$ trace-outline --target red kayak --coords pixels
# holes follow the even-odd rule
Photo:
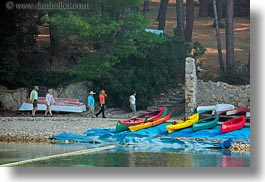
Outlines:
[[[152,121],[160,117],[164,111],[165,109],[165,107],[163,106],[157,110],[150,112],[139,115],[135,117],[130,118],[126,120],[120,121],[122,120],[117,121],[121,124],[131,126],[131,125],[135,125],[146,122],[147,121]]]
[[[246,115],[247,112],[250,112],[250,109],[245,107],[237,107],[237,108],[229,110],[226,110],[218,113],[216,114],[220,115],[235,116]]]
[[[229,132],[243,128],[246,122],[246,117],[243,115],[242,115],[239,117],[228,120],[221,125],[221,133],[224,133]]]
[[[246,107],[237,107],[237,108],[230,110],[223,111],[218,113],[219,117],[219,121],[226,121],[230,119],[236,118],[242,115],[245,115],[246,117],[246,122],[250,122],[250,117],[247,116],[247,113],[250,113],[250,109]]]

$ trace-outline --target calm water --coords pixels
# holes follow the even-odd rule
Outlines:
[[[15,167],[250,167],[250,153],[232,153],[226,150],[201,148],[202,149],[187,149],[189,150],[182,149],[180,150],[172,148],[163,148],[163,146],[142,147],[136,146],[118,146],[114,148],[92,153],[72,156],[55,158],[53,159],[45,160],[14,166]],[[100,147],[92,144],[63,144],[17,143],[8,143],[2,142],[0,145],[0,165],[4,164],[47,156],[75,151]]]

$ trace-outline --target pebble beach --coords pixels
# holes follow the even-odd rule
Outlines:
[[[25,117],[0,117],[0,142],[50,142],[49,138],[52,136],[57,135],[61,133],[67,133],[82,134],[86,131],[93,128],[115,128],[118,118],[92,118],[88,117],[76,116],[45,117],[41,116],[37,117],[23,116]],[[240,144],[234,143],[229,149],[230,151],[237,152],[250,152],[250,144]],[[172,122],[172,119],[166,122]],[[124,119],[123,117],[119,119]]]
[[[117,119],[99,118],[73,117],[0,117],[0,141],[12,141],[35,142],[46,142],[50,136],[56,135],[62,133],[69,133],[82,134],[89,129],[94,128],[112,128],[116,126]]]

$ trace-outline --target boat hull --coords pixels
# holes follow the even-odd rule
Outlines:
[[[165,108],[167,111],[167,108],[166,108],[164,106],[158,109],[159,110],[154,111],[139,115],[135,117],[134,117],[124,120],[117,121],[121,124],[132,126],[130,125],[136,125],[142,123],[144,123],[146,121],[151,121],[161,116],[165,110]]]
[[[160,124],[166,121],[170,118],[171,114],[169,113],[163,117],[155,119],[154,121],[143,123],[137,125],[131,126],[129,126],[129,130],[132,132],[147,128],[155,126]]]
[[[228,120],[221,125],[221,133],[225,133],[229,132],[243,128],[246,122],[246,118],[243,114],[242,116]]]
[[[55,105],[54,103],[51,107],[52,111],[65,112],[74,112],[78,113],[85,112],[86,110],[86,105],[78,100],[79,99],[63,98],[55,98]],[[33,107],[33,105],[29,99],[26,99],[22,104],[18,110],[21,111],[32,111]],[[39,97],[38,100],[38,111],[45,111],[47,107],[45,103],[45,97]]]
[[[157,118],[164,117],[168,112],[168,108],[163,106],[159,109],[155,111],[140,115],[133,118],[130,118],[126,120],[122,121],[118,121],[116,124],[116,131],[120,132],[122,131],[129,130],[129,126],[133,126],[150,121],[150,122],[156,120]]]
[[[125,131],[129,129],[129,125],[122,124],[119,122],[117,122],[116,125],[116,131],[119,132]]]
[[[235,106],[230,104],[216,104],[216,105],[200,106],[199,105],[196,109],[197,113],[201,114],[202,113],[206,111],[210,111],[218,113],[217,114],[225,111],[235,109]]]
[[[198,119],[200,120],[192,125],[192,129],[194,132],[197,131],[205,129],[209,129],[214,128],[217,124],[219,120],[219,116],[217,115],[212,115],[212,116],[201,119]]]
[[[185,120],[183,119],[176,122],[172,122],[172,123],[166,126],[166,131],[167,129],[168,133],[171,133],[177,130],[189,127],[191,126],[199,120],[199,115],[200,114],[196,113],[190,116],[186,119]]]

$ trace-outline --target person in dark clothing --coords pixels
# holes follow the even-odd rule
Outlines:
[[[105,98],[107,97],[107,93],[106,95],[105,90],[101,90],[99,96],[100,105],[100,109],[99,112],[98,112],[95,114],[97,118],[98,116],[98,115],[102,113],[102,118],[106,118],[105,115]]]

